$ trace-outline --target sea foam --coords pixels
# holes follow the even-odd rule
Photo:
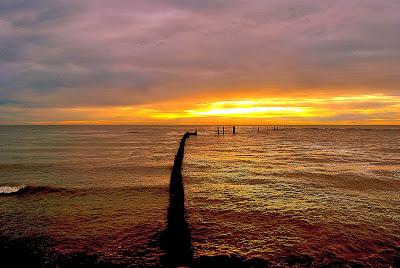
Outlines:
[[[16,193],[25,188],[25,186],[21,185],[23,186],[0,186],[0,195],[3,194],[11,194]]]

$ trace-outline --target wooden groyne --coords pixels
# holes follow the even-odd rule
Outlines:
[[[169,267],[188,266],[191,264],[193,255],[190,230],[185,218],[184,196],[184,192],[182,172],[182,165],[184,156],[185,142],[192,135],[197,135],[197,129],[194,133],[186,132],[182,138],[176,155],[175,156],[174,164],[172,169],[170,181],[170,191],[167,224],[165,247],[166,255],[166,262]]]
[[[285,125],[280,125],[282,126],[276,125],[271,125],[273,126],[268,125],[264,125],[264,129],[269,130],[276,130],[285,129]],[[232,134],[236,134],[237,132],[237,128],[236,126],[232,126]],[[217,135],[220,135],[221,133],[220,128],[221,127],[217,126]],[[225,128],[226,127],[222,126],[222,135],[225,135]],[[257,133],[260,133],[261,131],[261,130],[260,126],[257,126]]]

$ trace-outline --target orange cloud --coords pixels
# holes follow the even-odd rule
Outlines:
[[[33,122],[41,124],[53,123],[72,124],[268,124],[272,123],[287,124],[400,124],[400,97],[377,94],[372,95],[344,96],[317,98],[260,98],[232,99],[197,103],[193,101],[184,104],[177,102],[159,103],[133,106],[111,107],[106,108],[102,107],[63,108],[53,109],[51,113],[47,110],[36,110],[37,116],[42,117],[46,114],[52,114],[48,121]]]

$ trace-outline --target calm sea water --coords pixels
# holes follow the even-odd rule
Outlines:
[[[259,134],[256,127],[238,127],[238,134],[216,135],[216,127],[199,127],[199,135],[190,137],[186,144],[184,175],[187,219],[191,230],[194,257],[236,254],[243,258],[262,258],[274,264],[289,263],[291,256],[298,256],[306,264],[320,265],[343,261],[369,265],[395,265],[400,259],[400,127],[288,127],[275,131],[261,126]],[[25,192],[15,195],[0,194],[0,237],[7,242],[27,238],[51,264],[54,258],[80,253],[96,255],[101,261],[114,264],[158,265],[163,252],[160,248],[159,237],[166,227],[169,177],[179,140],[184,132],[196,128],[185,126],[0,126],[0,193],[12,192],[24,186]]]

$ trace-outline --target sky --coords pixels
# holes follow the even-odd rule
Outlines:
[[[0,0],[0,124],[400,124],[400,1],[392,0],[151,0]]]

